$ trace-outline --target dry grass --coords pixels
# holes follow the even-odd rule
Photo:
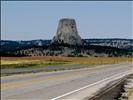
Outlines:
[[[39,62],[39,60],[1,60],[1,65],[10,64],[21,64],[26,63]]]
[[[117,57],[89,57],[91,58],[87,57],[89,58],[85,57],[53,57],[49,56],[47,57],[1,57],[1,59],[2,63],[0,64],[6,64],[10,63],[8,64],[21,63],[31,62],[40,61],[68,61],[74,63],[85,63],[96,64],[107,63],[111,63],[124,62],[128,61],[129,62],[133,62],[133,58]]]
[[[133,93],[133,87],[132,87],[129,92],[129,96],[131,96]]]

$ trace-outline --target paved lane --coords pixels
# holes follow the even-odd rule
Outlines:
[[[119,63],[121,64],[106,65],[100,66],[96,68],[88,68],[76,70],[63,71],[55,72],[44,73],[32,74],[16,76],[2,77],[1,80],[2,80],[1,85],[1,95],[2,100],[6,100],[10,99],[14,100],[15,99],[33,99],[38,100],[43,99],[41,100],[48,99],[52,99],[60,96],[83,87],[89,85],[89,84],[93,84],[99,81],[107,78],[112,76],[123,72],[126,71],[132,72],[132,63]]]
[[[65,64],[67,65],[63,65],[49,66],[44,66],[33,68],[21,68],[7,69],[1,69],[1,73],[4,74],[13,74],[17,73],[30,72],[36,72],[46,70],[44,71],[49,70],[57,70],[70,69],[74,69],[83,68],[91,66],[95,66],[91,64]]]

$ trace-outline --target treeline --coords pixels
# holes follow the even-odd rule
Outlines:
[[[119,48],[131,50],[133,51],[133,39],[121,39],[116,38],[112,39],[84,39],[84,41],[88,44],[93,45],[106,46],[114,47]]]
[[[3,57],[23,57],[28,55],[26,55],[22,54],[24,55],[19,54],[15,54],[11,52],[6,52],[0,51],[0,56]]]
[[[5,52],[9,51],[13,51],[21,48],[33,46],[38,46],[39,42],[43,45],[41,46],[44,46],[50,43],[51,40],[43,40],[39,39],[41,40],[34,40],[24,41],[20,40],[22,41],[18,41],[4,40],[0,40],[1,44],[1,51],[7,51]]]
[[[58,56],[75,57],[132,57],[133,51],[124,49],[114,48],[116,47],[101,46],[87,45],[89,44],[83,45],[77,45],[61,44],[50,44],[52,45],[40,46],[35,46],[25,47],[17,50],[12,53],[15,55],[19,55],[36,56]]]
[[[133,51],[133,39],[119,39],[115,38],[117,39],[81,39],[87,44],[101,46],[107,46],[119,48],[131,50]],[[39,40],[35,40],[21,41],[23,40],[19,41],[4,40],[0,40],[1,44],[1,48],[0,51],[4,51],[8,52],[6,51],[11,51],[12,49],[12,51],[26,47],[34,46],[38,46],[40,42],[41,46],[45,46],[50,44],[51,40],[47,40],[37,39]]]

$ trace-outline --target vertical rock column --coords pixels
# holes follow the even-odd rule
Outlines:
[[[73,19],[63,18],[65,19],[61,19],[59,22],[58,28],[57,31],[56,36],[54,36],[51,42],[51,43],[60,44],[64,43],[72,45],[82,45],[83,43],[82,39],[81,38],[78,34],[78,31],[76,25],[76,21]]]

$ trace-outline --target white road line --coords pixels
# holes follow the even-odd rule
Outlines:
[[[113,76],[109,77],[97,82],[86,86],[75,90],[62,95],[54,98],[50,100],[56,100],[63,97],[68,95],[79,91],[84,89],[95,85],[103,82],[110,79],[125,73],[129,72],[130,71],[127,71],[120,73]]]

